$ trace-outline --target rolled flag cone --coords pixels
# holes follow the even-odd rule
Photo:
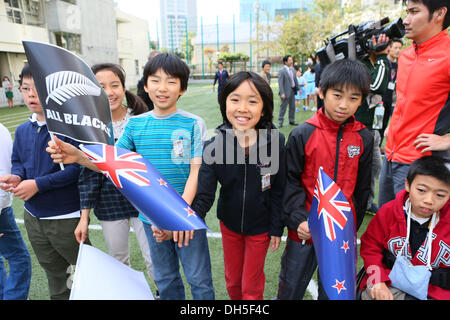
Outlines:
[[[206,229],[208,228],[203,219],[198,216],[173,187],[168,183],[157,169],[147,160],[137,153],[118,147],[103,144],[99,145],[80,145],[81,149],[101,171],[119,190],[139,212],[149,219],[152,224],[159,228],[174,231],[184,231]]]
[[[320,168],[318,174],[308,220],[308,224],[312,237],[317,260],[319,267],[320,279],[327,295],[330,300],[354,300],[356,295],[356,273],[357,251],[355,221],[351,203],[349,203],[339,186]]]

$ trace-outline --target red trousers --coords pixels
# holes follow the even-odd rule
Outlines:
[[[225,279],[228,293],[231,300],[263,300],[263,296],[265,283],[264,264],[270,242],[270,239],[267,233],[252,236],[236,233],[230,230],[220,221],[222,237],[225,272]]]

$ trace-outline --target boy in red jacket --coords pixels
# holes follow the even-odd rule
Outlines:
[[[427,265],[432,268],[430,280],[428,286],[428,298],[450,300],[450,161],[436,156],[425,156],[413,162],[410,167],[405,184],[405,189],[397,194],[396,199],[391,201],[382,207],[371,221],[361,239],[360,255],[364,260],[364,266],[367,272],[361,284],[362,299],[395,300],[414,299],[414,297],[391,285],[391,270],[398,254],[405,255],[412,265]],[[431,239],[431,255],[429,255],[429,243]],[[405,240],[408,240],[404,250]],[[406,238],[409,233],[409,239]]]
[[[285,251],[282,257],[279,284],[278,299],[302,299],[306,289],[317,266],[314,248],[312,244],[307,220],[313,196],[315,183],[320,166],[337,183],[352,206],[353,211],[356,215],[356,223],[359,227],[363,219],[370,190],[371,167],[373,148],[373,136],[364,125],[355,119],[354,114],[370,91],[370,76],[368,68],[359,61],[341,60],[328,65],[321,75],[319,95],[324,101],[324,107],[320,108],[313,117],[293,130],[289,137],[286,148],[286,166],[287,178],[283,198],[284,222],[288,229],[288,238]],[[326,295],[319,280],[319,299],[327,299]]]

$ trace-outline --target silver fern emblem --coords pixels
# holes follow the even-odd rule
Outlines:
[[[85,96],[89,95],[94,96],[101,96],[101,88],[99,87],[89,79],[83,75],[79,73],[71,71],[60,71],[52,74],[46,77],[46,83],[48,96],[46,100],[46,105],[50,99],[61,105],[72,98],[78,96]]]

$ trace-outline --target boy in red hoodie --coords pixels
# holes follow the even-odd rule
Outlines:
[[[405,189],[397,194],[396,199],[389,202],[383,206],[369,224],[366,231],[361,238],[361,245],[360,254],[364,261],[364,266],[367,272],[361,283],[362,299],[395,300],[414,299],[413,296],[391,285],[392,275],[391,270],[398,254],[405,255],[412,266],[427,265],[432,268],[431,275],[428,285],[428,298],[450,300],[450,161],[436,156],[425,156],[412,163],[405,182]],[[431,239],[431,255],[429,251],[429,243]]]
[[[357,226],[361,225],[367,205],[370,188],[372,155],[373,151],[373,136],[364,125],[355,119],[354,114],[370,91],[370,74],[366,66],[360,62],[345,59],[329,64],[322,73],[319,88],[320,97],[324,100],[324,107],[320,108],[312,118],[297,127],[291,132],[286,147],[286,184],[282,200],[284,209],[283,220],[288,229],[288,238],[282,258],[277,299],[282,300],[293,300],[302,299],[313,274],[317,267],[317,263],[307,220],[314,192],[315,181],[320,167],[337,183],[352,206]],[[319,300],[328,298],[319,280]]]

